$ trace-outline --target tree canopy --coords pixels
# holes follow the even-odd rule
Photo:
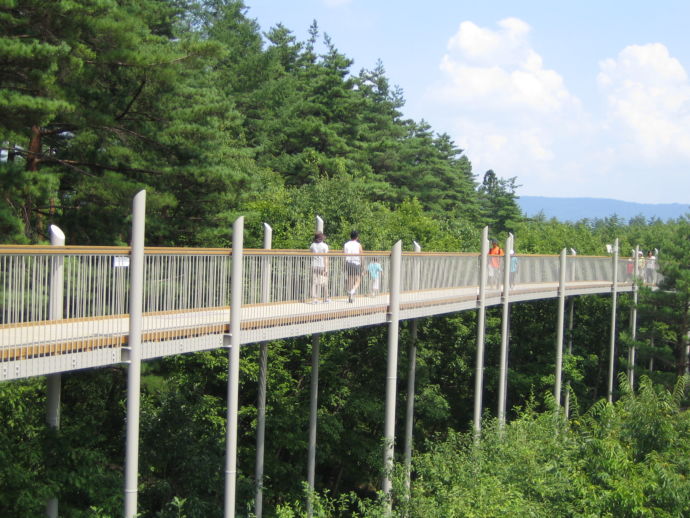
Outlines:
[[[554,300],[515,304],[511,314],[510,402],[514,421],[503,434],[490,426],[479,451],[464,434],[470,420],[477,318],[473,312],[420,320],[415,429],[415,497],[399,510],[414,516],[490,516],[518,511],[537,516],[680,516],[688,512],[685,456],[673,454],[687,446],[687,418],[671,386],[686,371],[690,291],[690,224],[687,218],[669,222],[609,218],[571,223],[523,216],[517,203],[519,183],[508,171],[486,171],[478,180],[468,153],[425,121],[405,119],[403,91],[388,79],[383,63],[359,71],[314,21],[304,42],[283,25],[261,30],[241,0],[8,0],[0,3],[0,242],[14,244],[44,242],[49,223],[62,227],[70,244],[127,244],[131,198],[142,188],[148,192],[147,241],[149,245],[228,246],[232,220],[245,214],[248,246],[261,246],[263,221],[272,224],[274,248],[307,248],[317,214],[323,218],[332,249],[358,228],[366,250],[387,250],[400,238],[409,250],[415,239],[426,251],[477,251],[483,225],[498,239],[514,233],[516,253],[557,254],[563,247],[581,254],[604,255],[606,244],[619,237],[621,250],[657,250],[662,290],[642,290],[638,337],[625,339],[616,364],[625,367],[628,346],[639,350],[638,372],[646,376],[637,393],[620,388],[621,402],[611,407],[597,402],[605,391],[610,297],[577,298],[572,354],[564,358],[575,407],[584,409],[556,435],[548,393],[553,382]],[[66,517],[120,515],[125,398],[123,369],[113,368],[64,375],[61,431],[52,433],[43,426],[44,378],[0,384],[0,412],[6,425],[0,432],[0,508],[9,516],[36,516],[48,496],[57,494]],[[227,355],[217,351],[151,361],[144,366],[141,436],[141,516],[220,517],[222,504]],[[379,516],[382,510],[377,500],[383,412],[382,381],[376,376],[385,366],[384,330],[373,328],[324,335],[319,410],[318,505],[323,515]],[[309,339],[300,338],[270,343],[266,509],[274,516],[293,516],[300,513],[306,457]],[[242,351],[238,502],[253,499],[251,472],[256,416],[257,347]],[[495,409],[498,381],[499,314],[487,311],[486,406]],[[618,319],[626,327],[633,298],[621,296]],[[402,326],[401,341],[410,339],[410,327]]]

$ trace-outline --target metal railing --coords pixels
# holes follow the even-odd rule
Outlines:
[[[91,247],[1,246],[0,251],[0,362],[122,346],[128,341],[129,281],[129,247]],[[349,303],[348,292],[356,278],[347,262],[353,258],[338,252],[320,256],[302,250],[244,250],[243,258],[242,328],[253,329],[305,326],[304,333],[317,332],[307,327],[312,323],[328,320],[344,320],[376,314],[379,323],[389,309],[390,252],[368,252],[359,257],[361,275],[354,300]],[[221,335],[228,332],[232,251],[227,249],[146,248],[145,255],[142,342],[157,342],[206,335]],[[430,300],[447,298],[455,292],[475,295],[479,285],[480,255],[456,253],[405,253],[402,258],[401,289],[404,302],[425,297]],[[559,256],[517,255],[488,258],[488,290],[502,288],[503,268],[510,268],[511,288],[539,289],[537,285],[558,284]],[[566,277],[570,283],[611,283],[613,275],[612,257],[569,256]],[[633,276],[627,274],[629,258],[620,258],[618,268],[619,284],[631,284]]]

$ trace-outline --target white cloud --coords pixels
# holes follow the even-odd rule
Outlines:
[[[526,39],[530,31],[530,26],[521,20],[514,18],[508,18],[499,22],[500,31],[493,31],[489,29],[479,27],[472,22],[466,21],[461,23],[457,33],[450,38],[447,47],[449,52],[458,53],[468,60],[475,61],[480,63],[513,64],[523,61],[526,49]]]
[[[462,22],[455,34],[450,37],[439,64],[442,80],[429,89],[427,102],[433,103],[451,135],[472,161],[474,170],[479,175],[491,168],[501,177],[517,176],[521,193],[554,196],[593,196],[652,202],[687,201],[690,181],[690,83],[684,66],[662,44],[632,45],[625,48],[614,58],[601,61],[596,81],[603,96],[585,107],[580,99],[570,91],[558,70],[549,67],[530,40],[531,27],[521,19],[509,18],[499,22],[495,28],[481,27],[469,21]],[[594,85],[596,62],[592,64],[591,77]],[[674,192],[669,193],[668,185],[675,185]]]
[[[632,45],[623,49],[615,59],[607,59],[600,62],[600,70],[597,80],[607,102],[606,127],[619,136],[627,154],[636,158],[659,164],[690,159],[690,85],[686,71],[678,60],[670,56],[667,48],[659,43],[643,45]]]
[[[442,83],[433,88],[431,95],[446,111],[446,116],[452,118],[452,135],[473,163],[475,172],[479,174],[490,168],[503,177],[518,176],[518,182],[525,186],[524,192],[534,191],[536,187],[557,189],[562,188],[561,170],[556,167],[556,159],[577,154],[569,139],[582,141],[581,132],[588,126],[578,99],[569,92],[561,75],[545,66],[542,58],[529,42],[530,25],[514,17],[499,22],[495,30],[478,26],[471,22],[462,22],[457,32],[449,39],[446,52],[442,58],[439,66],[444,78]]]
[[[499,22],[497,31],[480,27],[469,21],[461,23],[457,33],[451,37],[448,43],[448,52],[443,56],[440,67],[448,81],[436,91],[446,102],[472,102],[474,106],[493,110],[506,108],[539,112],[561,111],[566,104],[577,102],[565,88],[562,77],[553,70],[545,69],[540,55],[530,48],[528,37],[531,29],[527,23],[515,18],[509,18]]]

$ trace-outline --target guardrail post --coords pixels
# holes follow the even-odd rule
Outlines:
[[[265,430],[267,375],[268,347],[267,342],[260,342],[259,375],[257,410],[256,462],[255,469],[255,518],[262,518],[263,496],[263,489]],[[270,257],[264,255],[262,274],[262,303],[270,302],[270,286],[271,266]],[[269,251],[272,247],[272,227],[264,222],[264,235],[263,248]]]
[[[616,237],[613,250],[613,273],[612,286],[611,290],[612,294],[611,324],[610,339],[609,371],[608,374],[608,388],[607,397],[610,404],[613,400],[614,373],[615,357],[616,321],[617,299],[618,266],[619,250],[619,241]]]
[[[636,245],[634,252],[634,271],[632,291],[633,296],[633,300],[631,308],[630,321],[630,330],[632,343],[629,349],[628,366],[628,376],[631,389],[634,388],[635,367],[636,357],[636,349],[635,345],[637,324],[638,285],[639,275],[639,245]]]
[[[482,397],[483,383],[484,357],[485,325],[485,295],[487,279],[487,263],[489,243],[488,242],[488,227],[484,227],[482,235],[479,277],[478,311],[477,328],[477,344],[476,363],[475,386],[473,427],[476,441],[479,437],[481,430]]]
[[[498,411],[498,417],[499,427],[503,428],[505,424],[507,389],[507,381],[508,359],[509,336],[510,280],[510,273],[514,238],[512,234],[509,234],[505,244],[503,289],[502,296],[502,321],[501,344],[500,355],[499,378]]]
[[[138,480],[139,417],[140,409],[140,373],[141,341],[143,318],[144,260],[146,191],[142,190],[134,197],[130,265],[129,337],[128,342],[129,353],[128,360],[126,443],[125,474],[125,491],[124,514],[125,518],[135,518],[137,514]]]
[[[64,257],[55,254],[52,258],[49,309],[49,320],[59,320],[63,318],[64,276]],[[61,373],[48,375],[46,379],[47,387],[47,407],[46,420],[50,429],[59,430],[60,424],[61,378]],[[51,224],[49,228],[51,246],[65,246],[65,236],[59,227]],[[58,499],[54,497],[49,499],[46,505],[46,517],[51,518],[58,518]]]
[[[307,514],[310,518],[313,514],[313,492],[315,488],[315,469],[317,426],[318,396],[319,371],[320,355],[320,334],[312,334],[312,373],[310,387],[310,407],[309,426],[307,480],[309,491],[307,502]],[[317,215],[315,219],[315,232],[323,232],[324,228],[324,223],[322,218]]]
[[[228,394],[226,440],[225,497],[224,514],[225,518],[235,518],[236,498],[238,411],[239,373],[240,351],[240,339],[241,311],[243,288],[243,243],[244,217],[240,217],[233,223],[232,251],[231,304],[230,327],[230,336],[226,335],[223,342],[230,345],[228,373]]]
[[[564,336],[564,324],[566,281],[566,270],[567,266],[566,259],[566,249],[561,250],[559,265],[558,310],[556,336],[556,355],[554,396],[557,409],[561,404],[562,367],[563,360]]]
[[[264,255],[262,263],[262,279],[261,283],[262,289],[262,294],[261,298],[262,302],[269,302],[270,300],[271,285],[272,265],[271,257]],[[272,249],[272,228],[268,223],[264,223],[264,233],[263,248],[267,250]]]
[[[384,459],[382,489],[386,497],[387,513],[389,516],[392,508],[391,493],[392,486],[391,479],[394,457],[395,425],[396,396],[399,317],[402,252],[402,242],[398,241],[392,249],[391,258],[389,313],[388,352],[387,365],[384,434]]]
[[[412,290],[419,290],[421,282],[421,263],[416,259],[413,264],[414,264],[414,274],[412,286]],[[414,253],[421,253],[421,245],[417,241],[413,241]]]
[[[410,335],[410,341],[408,353],[408,379],[407,390],[406,413],[404,454],[406,499],[410,497],[411,477],[411,461],[413,441],[414,408],[415,390],[417,337],[418,331],[418,320],[414,318],[411,322]],[[421,246],[414,240],[414,253],[421,253]],[[418,289],[419,285],[419,277],[415,278],[414,289]],[[416,265],[415,270],[415,275],[420,274]]]

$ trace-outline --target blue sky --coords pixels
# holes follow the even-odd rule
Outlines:
[[[489,168],[502,177],[517,176],[520,195],[601,197],[645,203],[690,203],[690,28],[690,2],[676,0],[653,2],[635,0],[579,1],[562,2],[537,0],[468,2],[444,0],[411,1],[355,0],[245,0],[250,18],[256,19],[263,31],[281,22],[303,42],[313,19],[341,52],[355,61],[351,72],[373,68],[380,59],[392,84],[402,87],[406,102],[404,116],[429,122],[436,133],[448,133],[472,162],[474,173],[480,176]]]

